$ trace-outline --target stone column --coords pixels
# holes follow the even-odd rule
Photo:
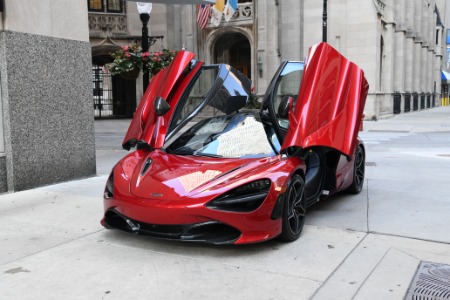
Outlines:
[[[68,180],[96,175],[93,101],[92,94],[92,66],[86,2],[80,1],[61,0],[51,2],[51,9],[38,1],[9,1],[3,22],[4,30],[0,28],[0,70],[2,103],[8,191],[17,191]]]
[[[422,11],[421,13],[422,5],[422,1],[424,0],[415,0],[414,3],[413,22],[414,20],[414,31],[416,42],[421,42],[422,40]]]
[[[420,75],[420,86],[421,92],[426,93],[427,91],[428,75],[429,71],[428,54],[428,47],[422,47],[421,52],[421,59],[422,71]]]
[[[394,70],[393,74],[394,82],[394,92],[398,92],[402,94],[401,103],[404,103],[404,97],[403,97],[405,90],[405,58],[406,60],[405,53],[405,35],[403,31],[395,32],[395,49]],[[403,107],[403,105],[400,106]]]
[[[413,77],[413,91],[416,92],[420,93],[421,79],[421,74],[423,70],[421,61],[422,59],[421,53],[422,47],[421,43],[415,41],[414,44],[414,53],[413,60],[414,64],[413,71],[414,72]]]
[[[408,37],[405,41],[405,91],[410,93],[413,92],[414,71],[414,40],[412,37]]]
[[[6,192],[8,190],[7,181],[7,175],[6,156],[4,144],[3,120],[2,99],[1,79],[1,75],[0,78],[0,193]]]
[[[394,80],[394,91],[404,92],[405,82],[405,61],[406,57],[405,52],[405,34],[403,31],[395,32],[395,47],[394,72],[393,76]]]
[[[257,95],[264,95],[271,78],[276,71],[280,63],[280,60],[278,50],[278,25],[279,27],[278,12],[279,6],[273,1],[257,1],[257,16],[259,16],[257,26],[257,44],[256,63],[260,58],[262,63],[262,77],[258,69],[257,76]]]
[[[389,93],[393,93],[393,85],[394,65],[395,49],[394,28],[394,24],[385,24],[384,45],[384,56],[383,60],[382,83],[382,91]]]

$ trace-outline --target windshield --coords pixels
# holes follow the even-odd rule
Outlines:
[[[171,140],[183,127],[185,131],[192,124],[209,117],[232,114],[245,106],[249,97],[251,84],[250,80],[235,69],[229,66],[223,64],[203,67],[195,79],[181,98],[172,118],[169,127],[169,132],[166,140]]]
[[[257,115],[246,113],[237,113],[233,115],[223,115],[205,119],[196,124],[182,134],[171,143],[166,149],[170,153],[181,155],[193,155],[215,157],[238,158],[256,158],[276,155],[280,149],[280,145],[272,126],[263,123]]]

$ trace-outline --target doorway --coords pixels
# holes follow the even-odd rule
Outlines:
[[[115,118],[131,118],[136,109],[136,80],[123,79],[118,75],[113,76],[109,73],[105,73],[103,69],[104,65],[112,61],[111,56],[106,55],[93,56],[92,75],[93,99],[94,115],[96,119]]]
[[[243,34],[234,32],[232,33],[225,33],[216,41],[214,49],[214,63],[223,63],[228,64],[232,66],[240,71],[246,76],[251,79],[251,46],[249,41]]]

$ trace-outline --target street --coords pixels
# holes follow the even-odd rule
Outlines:
[[[403,299],[421,261],[450,264],[450,106],[398,115],[388,119],[364,122],[364,131],[359,134],[366,144],[366,179],[363,190],[359,195],[339,194],[309,208],[305,227],[300,239],[292,243],[282,243],[276,240],[254,245],[236,246],[216,246],[166,241],[104,229],[99,222],[103,214],[102,194],[109,171],[120,158],[127,154],[120,145],[130,120],[96,120],[97,176],[21,192],[0,194],[0,299],[312,299]]]

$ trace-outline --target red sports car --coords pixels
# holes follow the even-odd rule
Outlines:
[[[108,178],[104,194],[104,216],[100,224],[106,227],[159,238],[220,244],[239,244],[260,242],[277,237],[285,241],[295,241],[301,234],[308,206],[339,191],[360,192],[364,181],[365,151],[363,143],[357,136],[362,117],[368,86],[362,70],[327,44],[321,43],[311,48],[306,62],[284,61],[274,76],[264,97],[261,111],[244,110],[251,94],[251,82],[237,70],[225,64],[207,65],[194,59],[194,54],[181,50],[170,65],[153,77],[133,118],[123,143],[124,149],[137,148],[116,165]]]

